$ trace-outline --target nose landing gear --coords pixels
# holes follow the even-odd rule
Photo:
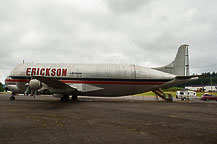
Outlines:
[[[16,97],[12,96],[11,95],[10,100],[15,100],[15,98]]]
[[[10,99],[11,100],[15,100],[15,96],[14,95],[16,94],[12,92]]]

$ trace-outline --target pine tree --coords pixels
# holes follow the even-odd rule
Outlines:
[[[0,81],[0,92],[3,92],[4,90],[3,85]]]

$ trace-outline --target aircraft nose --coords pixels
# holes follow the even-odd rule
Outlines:
[[[8,91],[8,90],[11,91],[15,92],[18,91],[18,87],[17,87],[16,83],[9,81],[12,79],[9,77],[8,76],[5,80],[5,90]]]
[[[8,85],[6,86],[8,90],[15,92],[19,91],[18,90],[18,87],[15,85]]]

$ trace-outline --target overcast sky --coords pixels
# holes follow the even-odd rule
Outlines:
[[[171,62],[175,57],[178,47],[183,44],[189,44],[190,62],[191,73],[200,73],[210,71],[210,72],[217,71],[217,0],[117,0],[21,0],[0,0],[0,82],[4,82],[5,78],[13,67],[25,60],[25,62],[46,63],[114,63],[135,64],[150,67],[156,67],[165,65]]]

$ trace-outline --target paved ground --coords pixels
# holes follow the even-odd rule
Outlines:
[[[172,103],[159,101],[135,101],[123,99],[96,99],[80,98],[80,100],[76,102],[63,103],[56,99],[46,96],[40,96],[35,99],[23,96],[18,96],[15,101],[9,101],[9,96],[4,95],[0,95],[0,144],[11,143],[9,144],[16,143],[20,144],[31,143],[77,143],[82,144],[91,143],[95,144],[110,143],[115,144],[122,143],[126,144],[147,143],[157,144],[162,143],[182,143],[186,144],[197,143],[211,144],[217,143],[217,102],[200,102],[196,101],[184,102],[177,101]]]

